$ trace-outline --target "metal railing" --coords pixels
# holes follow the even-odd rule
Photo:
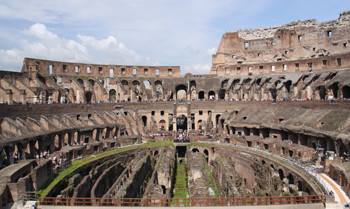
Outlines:
[[[272,205],[295,204],[304,204],[321,203],[325,203],[325,195],[310,195],[308,196],[292,196],[270,197],[252,197],[230,198],[159,198],[69,198],[47,197],[39,197],[39,205],[68,206],[130,206],[153,207],[177,207],[200,206],[243,206],[250,205],[248,206],[261,205]]]

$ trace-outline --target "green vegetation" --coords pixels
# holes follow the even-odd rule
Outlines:
[[[174,198],[187,198],[188,192],[188,188],[187,184],[188,180],[187,171],[187,163],[177,163],[177,167],[175,179],[174,190],[175,191],[173,197]]]
[[[94,161],[99,160],[102,158],[108,157],[112,157],[114,155],[119,153],[126,154],[126,151],[134,150],[138,149],[143,148],[153,147],[168,146],[173,144],[173,142],[151,142],[153,143],[148,143],[140,145],[126,147],[118,149],[111,150],[93,155],[86,156],[82,159],[80,160],[72,161],[72,165],[66,169],[60,172],[55,176],[47,181],[40,189],[37,193],[39,196],[44,197],[60,182],[62,181],[66,181],[67,182],[69,178],[76,174],[76,170],[82,167],[83,166],[85,166]]]
[[[207,162],[205,165],[205,169],[208,175],[210,181],[210,185],[214,192],[216,198],[218,198],[218,194],[212,177],[212,172],[210,172],[209,167]]]

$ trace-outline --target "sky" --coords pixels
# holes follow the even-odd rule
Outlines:
[[[316,19],[320,22],[337,19],[340,13],[350,9],[350,0],[215,0],[95,0],[60,0],[56,1],[46,0],[0,0],[0,70],[20,72],[24,57],[70,62],[101,64],[148,66],[180,66],[182,76],[188,72],[195,74],[209,74],[211,66],[211,57],[216,51],[222,36],[226,31],[235,31],[240,29],[266,27],[286,24],[296,20]]]

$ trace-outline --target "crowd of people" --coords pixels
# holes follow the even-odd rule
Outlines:
[[[102,100],[98,100],[91,102],[83,101],[85,102],[73,102],[73,103],[78,104],[82,104],[101,103],[125,103],[146,102],[172,102],[177,101],[175,102],[183,103],[187,101],[269,101],[273,102],[280,101],[327,101],[323,99],[320,100],[312,99],[305,98],[307,99],[301,99],[295,98],[291,99],[283,98],[281,99],[188,99],[190,100],[184,99],[161,99],[139,100],[135,101],[127,100],[108,100],[104,101]],[[72,104],[72,102],[68,101],[65,102],[51,101],[27,102],[24,103],[20,102],[16,102],[14,101],[12,105],[27,105],[27,107],[32,106],[30,105],[51,104]],[[1,101],[0,104],[6,105],[10,104],[6,101]],[[334,101],[341,100],[339,99],[333,98],[335,99],[331,99]],[[345,98],[342,100],[350,100],[350,98]]]

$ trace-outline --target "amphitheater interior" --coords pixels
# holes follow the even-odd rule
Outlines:
[[[75,63],[29,58],[24,59],[21,72],[0,71],[0,185],[1,205],[22,200],[28,192],[35,192],[43,197],[92,198],[213,198],[299,196],[328,194],[329,190],[317,177],[317,173],[324,173],[338,183],[346,193],[350,196],[350,171],[349,167],[350,129],[350,10],[340,14],[338,19],[320,23],[316,20],[296,21],[281,26],[225,32],[216,52],[212,57],[212,66],[208,74],[194,75],[190,73],[181,76],[180,66],[134,66]]]

